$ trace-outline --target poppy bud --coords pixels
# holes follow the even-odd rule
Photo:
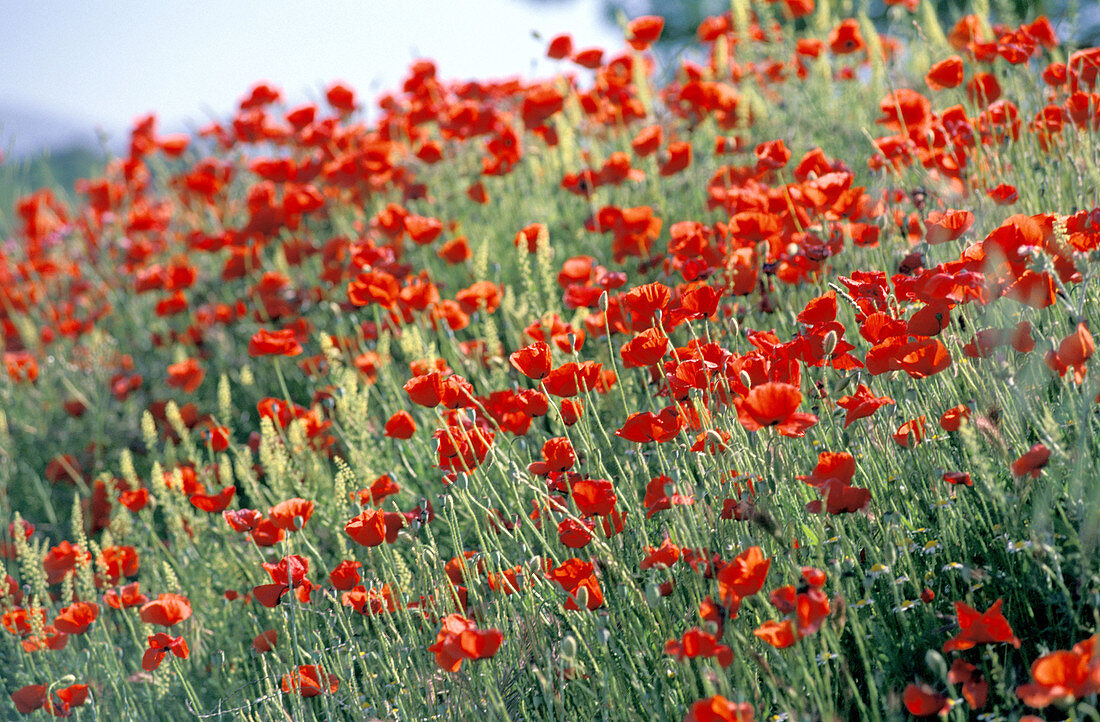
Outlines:
[[[601,293],[598,302],[600,311],[606,313],[608,309],[609,303],[609,295],[606,290]]]
[[[295,530],[300,530],[303,528],[305,521],[301,515],[297,515],[293,518],[293,522]]]
[[[572,635],[567,635],[562,641],[561,656],[566,660],[575,660],[578,650],[577,641]]]
[[[581,586],[575,592],[576,605],[581,609],[587,609],[589,599],[589,595],[587,587]]]
[[[829,330],[823,341],[823,350],[826,357],[831,356],[836,348],[838,339],[835,330]]]
[[[752,388],[752,382],[751,377],[746,370],[742,370],[739,375],[741,381],[743,385],[747,388]]]
[[[69,674],[64,676],[57,681],[57,685],[64,686],[68,686],[73,684],[76,682],[76,678],[73,674]]]
[[[659,605],[661,600],[660,591],[657,584],[651,582],[646,585],[644,592],[644,595],[647,606],[651,608],[655,608]]]
[[[944,658],[939,652],[934,649],[928,649],[925,655],[925,662],[929,669],[939,678],[946,678],[947,674],[947,668]]]

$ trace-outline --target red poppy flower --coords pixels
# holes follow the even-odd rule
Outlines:
[[[262,566],[272,580],[271,584],[259,585],[253,588],[253,595],[260,604],[269,608],[273,608],[279,605],[285,593],[293,589],[305,587],[307,592],[312,586],[306,576],[309,569],[309,561],[299,555],[289,555],[284,557],[276,564],[262,563]]]
[[[844,484],[850,484],[856,469],[855,459],[849,452],[820,452],[817,463],[810,475],[795,477],[811,486],[818,487],[822,486],[829,480],[838,480]]]
[[[948,681],[957,687],[962,687],[963,697],[971,708],[976,710],[982,708],[987,700],[989,684],[978,671],[976,666],[961,659],[955,659],[948,673]]]
[[[276,648],[278,635],[276,630],[272,629],[263,632],[256,636],[252,642],[252,647],[256,652],[261,654],[271,651]]]
[[[853,18],[848,18],[839,23],[830,33],[827,40],[830,50],[837,55],[856,53],[864,49],[865,43],[860,30],[859,22]]]
[[[946,431],[950,432],[957,431],[966,420],[970,418],[971,412],[970,408],[964,404],[960,404],[944,412],[939,419],[939,425]]]
[[[230,441],[230,430],[224,426],[211,424],[204,430],[204,437],[213,452],[220,453],[228,449]]]
[[[172,637],[165,633],[157,633],[148,637],[148,647],[142,658],[142,668],[146,671],[152,671],[158,668],[166,655],[170,652],[175,656],[182,659],[187,659],[189,655],[189,648],[183,636]]]
[[[136,514],[145,508],[145,504],[149,503],[149,490],[145,489],[128,489],[119,493],[119,503],[128,508],[132,512]]]
[[[315,506],[314,502],[299,498],[292,498],[279,503],[269,509],[268,518],[278,527],[287,531],[299,531],[311,517]]]
[[[961,632],[943,645],[943,653],[970,649],[978,644],[999,643],[1009,643],[1018,649],[1021,644],[1001,612],[1003,600],[999,599],[982,614],[962,602],[956,602],[955,607]]]
[[[621,347],[620,354],[625,368],[635,368],[652,366],[658,363],[665,355],[668,349],[668,339],[658,328],[650,327]]]
[[[329,576],[329,580],[335,588],[344,591],[349,591],[360,582],[360,578],[359,569],[363,566],[360,562],[348,560],[343,560],[332,571]]]
[[[631,144],[635,154],[641,157],[645,157],[654,153],[658,150],[663,139],[663,128],[659,125],[650,125],[638,132],[633,139]]]
[[[594,610],[603,605],[603,595],[594,571],[593,564],[576,558],[564,561],[560,566],[548,570],[546,574],[547,578],[554,582],[558,583],[569,596],[564,605],[565,610],[578,610],[582,604],[589,610]]]
[[[339,686],[339,681],[335,675],[325,673],[321,666],[309,665],[298,666],[296,672],[282,676],[281,688],[284,693],[296,692],[303,697],[312,697],[327,693],[335,693]]]
[[[926,220],[926,241],[931,245],[937,245],[957,239],[973,225],[975,218],[973,212],[960,210],[949,210],[945,212],[932,211]]]
[[[971,487],[973,486],[973,482],[968,472],[944,472],[942,477],[945,482],[955,485],[961,485]]]
[[[140,610],[140,616],[143,622],[168,627],[172,626],[191,617],[192,613],[192,608],[188,599],[184,596],[172,593],[161,593],[156,599],[143,605]]]
[[[595,526],[594,522],[567,518],[558,523],[558,529],[559,539],[564,546],[573,549],[579,549],[585,547],[593,538],[592,530]]]
[[[1074,378],[1077,383],[1081,383],[1084,379],[1087,367],[1086,363],[1095,352],[1095,342],[1085,323],[1079,323],[1075,330],[1061,340],[1057,349],[1047,354],[1045,361],[1047,366],[1063,377],[1069,369],[1074,369]]]
[[[987,191],[987,195],[999,205],[1011,205],[1017,202],[1019,198],[1017,190],[1013,185],[1002,183]]]
[[[639,564],[639,568],[643,571],[652,568],[670,568],[680,558],[681,552],[680,547],[672,543],[670,539],[666,537],[659,548],[646,546],[645,551],[647,555]]]
[[[870,502],[870,489],[852,486],[837,479],[828,479],[818,488],[824,499],[809,502],[805,508],[811,513],[819,513],[824,512],[834,515],[857,512],[863,510]]]
[[[571,399],[562,399],[560,409],[562,421],[566,426],[572,426],[580,420],[583,414],[584,405],[582,399],[576,398]]]
[[[552,38],[549,43],[546,54],[548,58],[558,60],[567,58],[571,56],[573,52],[573,42],[570,34],[561,34]]]
[[[236,490],[235,486],[228,486],[216,494],[212,495],[201,493],[194,494],[189,497],[190,502],[198,509],[210,513],[217,513],[225,510],[234,496]]]
[[[523,375],[534,380],[542,380],[551,372],[552,364],[551,349],[549,345],[541,341],[537,341],[514,352],[508,357],[512,366]]]
[[[576,463],[576,453],[571,443],[567,437],[553,437],[544,442],[541,451],[542,461],[534,462],[528,466],[528,471],[538,476],[545,476],[549,473],[567,471]]]
[[[681,661],[685,658],[713,658],[724,668],[733,663],[733,649],[726,645],[719,644],[715,636],[695,627],[685,633],[679,640],[675,639],[666,642],[665,649],[665,654],[676,658]]]
[[[568,398],[597,388],[600,383],[600,376],[602,369],[602,364],[590,361],[580,362],[568,362],[553,370],[543,379],[542,388],[548,393],[555,396]]]
[[[870,416],[881,406],[895,404],[894,400],[888,396],[876,397],[865,384],[858,384],[856,395],[846,395],[837,401],[838,406],[846,410],[844,428],[848,427],[853,421]]]
[[[903,703],[910,714],[920,717],[925,717],[945,713],[949,708],[949,701],[947,697],[934,691],[931,687],[923,683],[919,684],[910,683],[906,687],[903,694]]]
[[[674,482],[669,476],[661,475],[650,480],[646,487],[643,504],[647,509],[646,517],[651,518],[656,512],[669,509],[675,505],[691,505],[695,503],[694,497],[680,494],[674,491],[670,494],[668,489]]]
[[[348,299],[353,305],[360,306],[375,304],[388,309],[393,307],[399,296],[400,289],[397,279],[390,274],[379,270],[371,270],[360,274],[348,284],[347,291]]]
[[[1031,666],[1032,682],[1017,687],[1016,694],[1024,703],[1032,707],[1043,708],[1056,703],[1083,699],[1100,692],[1100,656],[1097,652],[1100,637],[1095,635],[1077,644],[1070,650],[1059,650],[1038,658]]]
[[[441,629],[437,635],[436,642],[427,649],[435,654],[437,663],[441,668],[449,672],[457,672],[464,660],[486,659],[494,656],[503,642],[503,635],[499,630],[491,629],[484,630],[478,629],[475,623],[459,614],[449,614],[443,620]]]
[[[790,384],[777,382],[768,382],[752,388],[746,396],[735,401],[738,413],[738,420],[747,431],[757,431],[769,427],[775,427],[781,435],[795,437],[804,436],[805,430],[817,423],[817,417],[811,414],[796,412],[802,401],[802,395],[798,388]]]
[[[359,506],[371,504],[379,506],[385,498],[400,491],[400,486],[388,475],[384,474],[375,479],[368,488],[362,489],[357,493]]]
[[[648,411],[634,413],[629,416],[621,428],[616,431],[616,436],[635,443],[666,442],[674,438],[679,434],[683,424],[683,419],[674,407],[666,407],[658,415]]]
[[[27,685],[12,692],[11,697],[18,712],[22,714],[30,714],[38,709],[42,708],[47,702],[47,689],[45,685]]]
[[[666,177],[674,175],[685,169],[691,164],[692,158],[692,146],[690,142],[684,141],[677,141],[679,142],[670,143],[667,148],[667,158],[663,161],[659,167],[659,175]]]
[[[58,631],[67,634],[83,634],[98,617],[99,609],[96,604],[88,602],[76,602],[71,605],[60,610],[54,621],[54,625]]]
[[[694,702],[682,722],[754,722],[754,712],[752,706],[748,702],[735,703],[720,695],[713,696]]]
[[[399,410],[389,418],[384,426],[384,435],[388,437],[403,440],[411,438],[416,430],[416,425],[414,420],[410,414],[404,410]]]
[[[572,483],[570,490],[573,499],[581,513],[586,516],[603,516],[610,513],[614,510],[617,499],[611,482],[604,479],[580,479]]]
[[[124,586],[117,590],[112,588],[107,590],[103,595],[104,603],[108,606],[117,609],[129,608],[135,606],[144,605],[148,600],[147,596],[140,593],[139,582],[134,582]]]
[[[180,389],[189,394],[198,389],[205,376],[205,371],[196,359],[189,358],[181,362],[169,365],[167,369],[168,376],[167,381],[168,385]]]
[[[259,511],[250,509],[242,509],[238,510],[229,510],[223,511],[223,517],[232,529],[239,533],[244,533],[253,531],[263,519],[263,515]]]
[[[797,640],[796,634],[792,623],[789,619],[785,619],[780,622],[769,620],[765,622],[754,631],[754,635],[765,642],[778,649],[783,649],[794,645]]]
[[[326,89],[326,99],[333,108],[344,113],[348,113],[353,112],[356,108],[356,102],[354,90],[346,84],[339,82],[335,82]]]
[[[659,38],[664,26],[664,18],[659,16],[647,15],[636,18],[628,23],[626,31],[626,39],[630,46],[636,51],[644,51]]]
[[[249,354],[254,357],[268,355],[296,356],[302,353],[303,349],[296,339],[294,331],[290,328],[276,331],[270,331],[266,329],[261,329],[252,336],[249,345]]]
[[[936,91],[948,88],[955,88],[962,84],[964,77],[964,67],[962,59],[958,55],[953,55],[933,65],[925,76],[925,82],[931,90]]]
[[[345,532],[358,544],[369,547],[380,545],[385,539],[386,533],[385,517],[383,512],[372,509],[366,509],[347,523],[344,528]]]
[[[738,555],[718,572],[717,577],[720,598],[722,603],[728,609],[730,618],[735,617],[743,599],[759,592],[763,586],[770,568],[771,560],[764,557],[761,547],[752,546]]]
[[[571,59],[575,63],[583,68],[594,69],[599,68],[603,62],[603,50],[599,48],[587,48],[574,53]]]
[[[277,526],[268,519],[261,517],[254,529],[250,532],[250,537],[258,546],[265,547],[273,546],[283,540],[286,534],[285,530]]]
[[[443,243],[437,251],[437,256],[449,264],[454,265],[466,262],[471,258],[473,254],[468,239],[464,236],[458,236]],[[488,201],[487,196],[484,196],[484,187],[480,186],[481,193],[470,196],[477,202],[484,203]]]
[[[1011,468],[1012,473],[1016,476],[1021,476],[1030,475],[1031,478],[1037,478],[1041,475],[1042,470],[1047,464],[1051,455],[1051,451],[1043,444],[1040,443],[1035,445],[1012,463]]]
[[[10,695],[18,711],[23,714],[29,714],[43,707],[52,715],[56,717],[69,717],[72,713],[73,708],[81,706],[86,702],[88,694],[88,686],[84,684],[75,684],[67,687],[53,690],[52,694],[47,695],[47,688],[43,685],[28,685],[17,690]]]
[[[904,448],[914,446],[922,442],[927,432],[925,416],[922,416],[903,423],[894,434],[893,438],[898,445]]]

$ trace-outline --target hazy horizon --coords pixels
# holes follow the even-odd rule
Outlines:
[[[435,0],[361,2],[338,0],[304,10],[286,0],[277,0],[263,5],[218,3],[206,0],[171,6],[123,0],[105,6],[45,0],[5,8],[6,21],[0,28],[0,151],[17,158],[71,146],[81,140],[94,147],[99,131],[122,143],[133,119],[154,111],[164,132],[193,128],[230,114],[255,81],[265,80],[281,88],[290,103],[320,98],[326,84],[340,79],[354,88],[364,102],[371,105],[380,93],[397,86],[411,61],[423,57],[437,61],[441,77],[453,79],[549,75],[556,65],[542,57],[549,36],[570,31],[580,46],[621,47],[621,34],[602,19],[598,0],[570,0],[551,4],[513,0],[480,0],[476,3]]]

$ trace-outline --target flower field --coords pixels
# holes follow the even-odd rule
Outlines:
[[[235,115],[192,136],[159,133],[155,115],[135,122],[127,153],[73,188],[28,189],[0,218],[0,325],[4,370],[0,384],[1,718],[102,720],[830,720],[865,719],[1100,720],[1100,447],[1100,370],[1091,369],[1100,304],[1100,50],[1068,47],[1047,17],[1015,18],[977,2],[971,13],[939,18],[928,0],[889,3],[886,27],[814,0],[732,1],[730,13],[704,20],[691,47],[655,52],[663,20],[647,15],[627,23],[622,49],[577,48],[568,33],[543,40],[554,78],[450,81],[430,60],[415,61],[401,87],[372,100],[335,81],[316,103],[292,106],[267,82],[248,89]]]

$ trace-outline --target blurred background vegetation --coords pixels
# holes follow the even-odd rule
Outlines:
[[[72,146],[22,158],[8,158],[0,167],[0,234],[10,228],[12,207],[17,198],[37,188],[48,185],[71,194],[74,181],[100,174],[109,154],[109,149]],[[627,20],[643,15],[658,15],[665,18],[665,26],[656,51],[663,58],[665,68],[675,68],[676,61],[687,47],[693,45],[697,29],[704,18],[730,11],[730,0],[593,0],[603,4],[602,15],[609,25],[622,25]],[[1012,25],[1045,14],[1051,21],[1062,40],[1070,45],[1082,47],[1100,45],[1100,3],[1088,0],[988,0],[990,13],[994,20]],[[872,0],[867,6],[868,15],[881,31],[888,34],[899,25],[909,22],[912,14],[902,6],[889,6],[882,0]],[[938,15],[947,27],[967,12],[965,0],[934,0]],[[816,0],[820,2],[833,2],[833,16],[842,17],[859,13],[862,3],[851,0]],[[530,4],[543,5],[577,2],[582,0],[527,0]]]
[[[996,21],[1013,24],[1042,15],[1049,18],[1064,42],[1082,46],[1100,45],[1100,5],[1093,0],[997,0],[989,0],[991,17]],[[607,22],[616,23],[620,14],[629,19],[642,15],[658,15],[665,18],[665,27],[659,42],[667,46],[680,45],[692,38],[704,18],[730,11],[730,0],[602,0]],[[887,5],[883,0],[871,0],[866,12],[882,32],[889,33],[891,25],[906,22],[912,14],[903,7]],[[943,23],[952,23],[968,12],[967,7],[973,5],[962,0],[932,0]],[[841,17],[852,16],[859,12],[861,3],[850,0],[816,0],[834,5],[833,15]],[[574,0],[532,0],[541,3],[570,2]]]

